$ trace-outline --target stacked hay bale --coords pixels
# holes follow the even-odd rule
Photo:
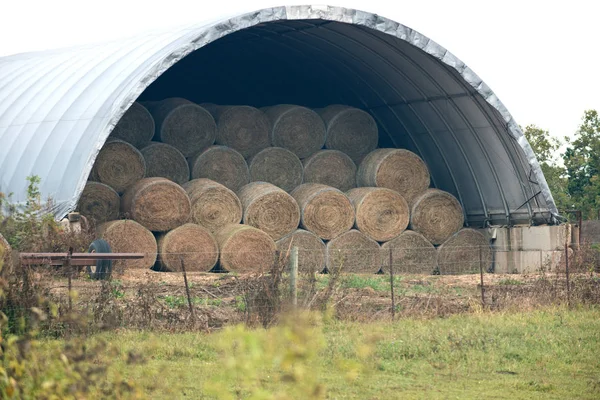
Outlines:
[[[247,272],[269,269],[276,260],[275,251],[280,250],[280,262],[286,262],[293,247],[299,248],[299,270],[313,273],[324,269],[371,273],[394,266],[398,273],[467,272],[490,260],[485,250],[476,267],[471,249],[460,253],[457,248],[486,247],[476,231],[465,229],[462,205],[450,193],[430,188],[430,174],[426,164],[419,156],[405,149],[378,148],[378,125],[369,113],[349,106],[333,105],[314,111],[305,107],[288,104],[259,108],[248,106],[223,106],[211,103],[196,104],[184,99],[172,98],[155,102],[135,103],[124,116],[99,154],[79,204],[80,212],[101,224],[99,234],[111,241],[117,250],[153,252],[162,270],[179,271],[182,260],[189,271],[208,271],[216,265],[228,271]],[[150,257],[142,262],[125,261],[137,267],[147,267],[154,263]],[[449,267],[453,263],[462,263],[463,267]],[[134,221],[118,221],[120,216]],[[128,234],[140,236],[135,241]]]

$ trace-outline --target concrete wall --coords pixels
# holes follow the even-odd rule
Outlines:
[[[583,221],[582,224],[581,241],[585,243],[600,243],[600,220],[591,220],[589,221]]]

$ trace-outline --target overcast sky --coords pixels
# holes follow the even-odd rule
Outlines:
[[[600,53],[597,48],[600,37],[600,2],[592,0],[547,1],[529,0],[480,1],[470,0],[367,0],[331,0],[317,3],[344,6],[377,13],[417,30],[442,45],[472,68],[493,89],[520,125],[536,124],[557,136],[573,135],[586,108],[600,110]],[[239,11],[250,11],[270,6],[286,4],[310,4],[310,2],[261,0],[250,1],[130,0],[105,0],[93,1],[71,0],[2,0],[0,20],[0,56],[108,40],[160,28],[204,21]]]

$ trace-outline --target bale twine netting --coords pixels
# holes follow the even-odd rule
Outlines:
[[[440,245],[452,235],[462,228],[464,224],[464,216],[462,207],[456,198],[449,193],[436,189],[429,189],[416,199],[412,207],[410,221],[411,229],[422,234],[435,245]]]
[[[357,182],[358,186],[373,187],[385,187],[396,191],[402,195],[410,206],[414,203],[415,199],[423,193],[430,185],[430,175],[427,166],[419,156],[405,149],[386,148],[384,149],[378,149],[368,154],[360,164],[357,173]]]
[[[484,234],[473,229],[465,228],[454,234],[437,249],[439,270],[441,275],[479,273],[481,268],[486,273],[492,262],[492,250]]]
[[[219,230],[226,225],[240,223],[243,213],[241,202],[238,197],[234,192],[223,185],[209,179],[201,178],[187,182],[183,186],[187,193],[191,203],[191,221],[203,227],[214,234]]]
[[[266,233],[256,228],[246,225],[233,224],[224,227],[215,235],[219,248],[220,253],[219,262],[221,268],[231,272],[237,272],[241,273],[250,272],[260,272],[269,270],[275,263],[276,245],[272,238]]]
[[[297,187],[291,194],[297,202],[300,208],[301,216],[301,227],[314,233],[322,239],[326,240],[330,240],[351,229],[354,224],[355,217],[354,208],[346,195],[342,192],[332,187],[320,184],[312,183],[306,183]]]
[[[256,108],[248,106],[229,106],[227,107],[219,107],[218,112],[218,121],[216,141],[217,144],[227,146],[232,148],[239,152],[244,158],[249,158],[261,151],[263,149],[270,146],[270,122],[267,116],[263,112]]]
[[[370,114],[362,110],[351,107],[339,105],[332,105],[319,110],[320,115],[326,123],[327,134],[326,138],[325,147],[328,149],[338,150],[348,154],[355,163],[359,163],[367,154],[377,148],[378,142],[378,128],[376,122]]]
[[[157,255],[157,244],[154,235],[147,229],[140,224],[132,220],[119,220],[107,222],[99,226],[96,232],[98,237],[107,241],[110,246],[113,253],[142,253],[145,255],[143,259],[135,260],[120,260],[112,262],[114,267],[119,268],[145,269],[150,268],[155,264]]]
[[[88,181],[83,190],[78,203],[77,211],[95,224],[98,225],[107,221],[118,219],[120,211],[120,197],[118,193],[109,186],[98,182]]]
[[[146,166],[144,158],[140,151],[130,144],[124,141],[115,139],[109,139],[100,151],[96,159],[90,175],[90,180],[101,182],[109,186],[121,194],[128,188],[144,177],[146,172]]]
[[[251,180],[271,183],[287,192],[291,191],[302,183],[303,177],[303,167],[301,161],[295,154],[290,151],[280,147],[270,147],[261,151],[249,160],[249,168]]]
[[[318,183],[334,187],[344,192],[356,187],[356,175],[357,169],[356,165],[349,156],[337,150],[322,150],[303,160],[304,174],[304,183]]]
[[[171,180],[180,185],[189,181],[190,174],[188,162],[181,152],[174,147],[164,143],[154,142],[140,150],[144,157],[146,165],[146,177],[162,177]]]
[[[123,195],[121,203],[121,210],[130,218],[138,222],[149,230],[157,232],[165,232],[173,229],[185,223],[189,222],[191,214],[191,206],[189,198],[186,192],[182,187],[167,179],[163,178],[146,178],[141,180],[133,186]]]
[[[12,249],[10,245],[0,233],[0,275],[3,274],[10,273],[12,270]]]
[[[235,150],[224,146],[212,146],[205,150],[192,160],[191,165],[191,173],[192,179],[202,178],[206,178],[217,182],[236,192],[243,186],[250,182],[250,175],[248,166],[243,156]]]
[[[154,120],[151,114],[144,106],[137,102],[134,102],[117,123],[110,135],[111,137],[125,141],[140,149],[149,144],[153,137],[155,132]]]
[[[329,272],[339,271],[343,272],[364,273],[377,273],[381,267],[381,249],[378,243],[357,230],[353,229],[340,235],[327,243],[327,249],[326,264]]]
[[[355,228],[362,232],[370,238],[379,242],[389,241],[402,233],[408,225],[410,216],[408,205],[402,196],[393,190],[385,188],[370,188],[365,187],[349,190],[347,194],[355,209]]]
[[[326,246],[322,239],[313,233],[302,229],[299,229],[287,235],[276,242],[277,248],[280,254],[280,258],[282,265],[288,265],[290,260],[291,252],[294,247],[298,248],[298,271],[301,273],[311,274],[322,271],[325,267],[326,250]]]
[[[389,273],[389,268],[390,250],[392,254],[392,262],[394,273],[399,274],[403,273],[424,274],[432,274],[435,270],[437,266],[437,250],[424,236],[414,231],[406,230],[392,240],[382,244],[382,253],[383,263]]]
[[[264,111],[271,123],[270,138],[273,146],[281,147],[289,150],[297,155],[301,159],[306,158],[319,150],[324,146],[326,137],[326,129],[322,118],[315,112],[305,107],[284,104],[265,108]]]
[[[172,272],[178,272],[182,271],[182,261],[186,272],[194,271],[203,272],[207,272],[215,266],[218,260],[219,252],[217,243],[212,234],[207,230],[196,224],[188,223],[174,229],[160,236],[157,241],[158,249],[158,258],[161,270]]]
[[[268,234],[275,240],[277,240],[294,231],[298,226],[300,219],[300,209],[295,199],[289,194],[283,190],[269,183],[263,182],[253,182],[241,188],[238,194],[243,208],[243,223],[260,229]]]
[[[147,106],[155,119],[155,131],[154,140],[169,144],[181,151],[184,156],[188,157],[193,155],[213,144],[216,136],[216,124],[214,118],[207,110],[192,102],[182,98],[170,98],[152,104]]]

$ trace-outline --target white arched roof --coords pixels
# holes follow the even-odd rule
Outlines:
[[[23,54],[0,58],[0,191],[13,194],[13,201],[24,201],[28,175],[40,175],[42,195],[54,199],[54,214],[59,217],[74,209],[98,152],[125,111],[145,91],[147,99],[177,85],[177,75],[190,73],[192,62],[206,66],[208,73],[223,70],[236,74],[230,65],[219,64],[236,58],[267,62],[277,84],[261,83],[261,72],[250,67],[221,92],[237,93],[236,98],[249,104],[266,105],[270,102],[292,102],[317,107],[330,103],[344,103],[360,107],[372,113],[380,127],[382,145],[404,147],[421,155],[431,170],[433,185],[457,195],[463,206],[470,225],[555,222],[558,212],[536,158],[516,122],[487,85],[463,63],[444,48],[414,30],[378,15],[346,8],[322,6],[288,6],[264,9],[222,20],[106,43],[59,50]],[[180,92],[195,89],[208,91],[200,79],[189,79],[171,96],[192,97]],[[291,75],[299,83],[282,91],[281,87]],[[208,98],[191,99],[198,101],[212,101]]]

